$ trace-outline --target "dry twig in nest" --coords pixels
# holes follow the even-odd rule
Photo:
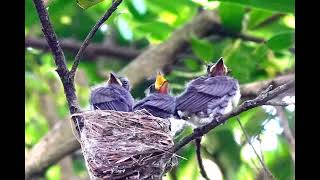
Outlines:
[[[145,114],[141,112],[122,112],[106,110],[98,110],[94,111],[87,111],[73,115],[80,116],[84,121],[84,127],[81,133],[81,139],[80,141],[83,153],[91,179],[161,179],[164,174],[176,164],[176,158],[172,154],[174,145],[173,140],[170,134],[170,124],[169,120],[163,119]]]

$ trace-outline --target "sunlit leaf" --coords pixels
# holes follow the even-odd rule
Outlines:
[[[275,177],[276,179],[283,180],[294,179],[294,167],[290,152],[289,146],[287,142],[284,138],[279,136],[278,141],[279,141],[278,146],[278,148],[271,152],[265,152],[265,160],[269,168]]]
[[[213,52],[214,47],[211,43],[206,40],[199,39],[194,36],[192,36],[190,40],[190,45],[191,43],[192,50],[195,54],[197,57],[206,62],[210,62],[214,55],[214,50]]]
[[[294,33],[292,32],[283,32],[285,33],[280,33],[274,36],[267,41],[267,46],[271,49],[275,51],[284,50],[282,49],[287,49],[293,46],[294,40]]]
[[[61,178],[61,167],[57,165],[53,165],[55,166],[51,166],[46,172],[45,176],[47,180],[60,180]]]
[[[136,18],[140,18],[144,16],[145,14],[146,16],[147,11],[147,7],[144,1],[145,0],[128,0],[130,1],[126,1],[127,7],[128,5],[128,9]]]
[[[167,38],[173,30],[171,26],[165,23],[157,21],[152,22],[143,24],[142,24],[136,28],[136,29],[145,33],[145,34],[149,34],[152,37],[159,40],[163,40]]]
[[[196,60],[189,58],[188,58],[183,61],[187,68],[189,68],[191,70],[199,70],[200,67],[198,62]]]
[[[265,21],[265,20],[273,15],[273,12],[272,11],[268,11],[259,9],[254,9],[249,12],[249,20],[247,25],[248,29],[252,29],[256,28],[259,24]]]
[[[105,0],[76,0],[77,3],[81,8],[86,9],[99,3]]]
[[[266,9],[274,11],[284,12],[289,13],[294,13],[295,7],[295,1],[293,0],[270,0],[266,1],[262,0],[253,0],[249,1],[245,0],[220,0],[218,1],[224,2],[228,2],[233,3],[240,4],[244,6],[250,6],[258,8]]]
[[[133,38],[133,33],[127,21],[123,18],[119,17],[117,20],[117,28],[122,38],[126,40],[127,41],[131,41]]]
[[[241,32],[242,28],[243,20],[245,12],[245,10],[243,6],[240,6],[236,4],[228,3],[221,3],[219,7],[219,13],[223,27],[232,32]]]

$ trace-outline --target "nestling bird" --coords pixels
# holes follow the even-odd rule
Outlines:
[[[155,83],[150,86],[147,90],[147,94],[145,98],[137,102],[134,107],[134,111],[140,110],[144,109],[154,116],[162,118],[167,119],[170,121],[170,125],[171,135],[173,136],[178,133],[183,129],[186,124],[186,122],[179,119],[175,119],[173,116],[175,111],[175,97],[171,96],[170,93],[169,87],[169,83],[160,72],[157,75]]]
[[[176,100],[176,114],[181,118],[189,122],[197,127],[204,125],[211,122],[214,118],[220,116],[229,112],[237,105],[240,99],[240,92],[239,85],[237,80],[227,75],[229,70],[224,63],[223,58],[220,58],[216,63],[208,66],[207,71],[207,75],[198,78],[193,80],[188,84],[186,89]]]
[[[134,100],[131,94],[130,93],[130,86],[129,81],[125,78],[121,77],[117,77],[114,73],[110,73],[109,78],[106,84],[93,88],[90,95],[90,103],[91,107],[95,110],[97,109],[104,110],[112,110],[119,111],[130,112],[133,110],[133,106]]]
[[[172,116],[174,112],[175,108],[175,98],[169,94],[169,83],[160,72],[157,75],[155,83],[154,83],[148,88],[146,97],[139,101],[134,105],[134,111],[144,109],[154,116],[164,118],[168,118]]]

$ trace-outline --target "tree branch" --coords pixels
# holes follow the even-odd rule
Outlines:
[[[179,142],[175,146],[174,152],[178,151],[180,149],[191,141],[199,137],[201,137],[213,129],[221,124],[225,123],[228,119],[248,110],[259,106],[264,105],[264,103],[276,97],[280,94],[286,91],[294,86],[294,80],[291,80],[291,81],[283,85],[279,86],[273,90],[263,93],[262,93],[257,97],[255,99],[246,101],[229,113],[220,117],[216,122],[215,120],[210,123],[199,128],[190,135],[186,137]]]
[[[281,101],[271,100],[267,102],[266,101],[265,105],[276,106],[287,106],[292,104],[294,103],[288,103]]]
[[[263,168],[264,172],[269,176],[267,177],[272,177],[272,179],[275,179],[271,172],[267,167],[264,162],[263,157],[260,157],[260,156],[257,152],[255,148],[251,142],[249,136],[246,131],[240,120],[238,116],[235,117],[239,124],[244,134],[248,144],[250,145],[258,159],[260,163]],[[263,155],[261,152],[261,156]]]
[[[130,60],[136,58],[141,52],[142,51],[132,48],[123,47],[111,44],[102,44],[92,43],[88,45],[86,49],[83,53],[83,58],[93,60],[97,57],[102,56],[108,56],[113,57],[120,58],[124,60]],[[49,47],[47,41],[44,39],[32,37],[26,37],[25,40],[25,48],[30,47],[44,50],[48,50]],[[79,42],[72,39],[60,39],[59,42],[63,50],[72,52],[75,56],[79,50],[82,44]]]
[[[71,153],[80,148],[80,144],[78,142],[70,129],[70,121],[60,121],[40,140],[40,142],[35,145],[29,153],[27,158],[25,162],[26,162],[25,167],[25,179],[28,179],[42,172],[48,167],[53,164],[59,161],[63,157]]]
[[[196,150],[196,154],[198,162],[198,167],[199,165],[200,172],[203,178],[207,180],[210,180],[206,173],[206,172],[203,165],[201,154],[201,139],[203,138],[199,137],[201,138],[196,138],[195,141]]]
[[[117,1],[113,1],[111,6],[106,12],[94,26],[89,33],[85,39],[78,52],[75,58],[74,63],[70,72],[70,75],[73,79],[76,71],[81,59],[84,52],[84,51],[89,44],[92,38],[98,30],[103,23],[110,17],[120,4],[121,4],[122,0],[115,0]]]
[[[76,137],[71,133],[69,125],[61,126],[64,122],[65,123],[69,121],[65,121],[60,123],[44,137],[42,139],[39,143],[35,145],[30,153],[30,158],[26,161],[25,172],[25,179],[29,179],[34,175],[40,173],[50,165],[56,162],[66,155],[75,150],[79,148],[79,142],[72,140]],[[49,17],[42,0],[33,0],[39,18],[42,26],[42,30],[50,48],[52,52],[57,69],[56,70],[62,82],[64,89],[65,94],[68,104],[70,113],[73,114],[81,111],[78,102],[75,92],[74,81],[74,74],[79,63],[80,59],[75,61],[75,63],[71,71],[68,70],[66,65],[65,58],[64,54],[60,46],[56,35],[50,22]],[[117,0],[108,11],[106,16],[100,20],[100,25],[99,24],[99,22],[89,34],[87,39],[84,43],[82,47],[79,52],[81,56],[83,51],[88,44],[90,40],[97,30],[99,26],[109,17],[116,8],[123,0]],[[68,130],[63,131],[70,134],[61,134],[62,130],[67,128]],[[51,147],[50,150],[46,148]]]
[[[288,74],[279,76],[273,79],[260,81],[249,83],[245,84],[240,86],[241,93],[241,97],[244,99],[251,99],[256,97],[262,90],[267,88],[269,85],[278,86],[283,84],[287,82],[295,79],[295,75],[294,73],[292,74]]]
[[[286,116],[284,111],[284,107],[276,107],[277,113],[278,116],[280,120],[280,124],[283,129],[283,135],[287,140],[290,146],[291,150],[291,154],[293,162],[295,162],[295,140],[294,136],[293,136],[289,125],[288,120]]]
[[[73,81],[69,76],[69,72],[66,65],[65,58],[64,54],[58,42],[57,37],[50,22],[49,18],[48,13],[45,8],[42,0],[33,0],[42,26],[42,30],[50,48],[54,56],[54,60],[57,67],[57,69],[56,70],[62,82],[64,89],[69,108],[71,114],[78,112],[80,109],[75,92],[75,89]]]

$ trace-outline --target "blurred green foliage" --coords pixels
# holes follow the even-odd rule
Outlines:
[[[295,29],[294,0],[271,0],[267,1],[257,0],[248,1],[240,0],[203,1],[199,0],[174,0],[170,1],[156,0],[126,0],[105,24],[106,31],[98,31],[92,41],[96,43],[102,43],[108,39],[112,39],[117,45],[142,49],[164,42],[176,30],[192,19],[198,12],[199,8],[218,10],[223,28],[233,33],[241,33],[251,36],[263,38],[267,43],[257,43],[227,36],[220,37],[215,35],[204,38],[190,36],[189,44],[191,48],[190,56],[179,58],[173,67],[173,71],[167,76],[171,84],[172,91],[175,95],[183,91],[186,83],[193,78],[204,74],[205,64],[210,63],[223,56],[228,66],[232,71],[232,76],[238,79],[241,84],[275,77],[277,75],[294,69],[294,56],[288,49],[294,47],[294,33]],[[25,55],[25,109],[25,145],[27,149],[32,148],[50,129],[50,118],[45,115],[51,109],[44,109],[41,99],[44,95],[49,95],[55,107],[54,111],[62,121],[68,118],[68,110],[62,87],[55,71],[55,65],[50,53],[31,48],[26,48]],[[225,179],[255,179],[259,173],[255,166],[260,167],[256,157],[244,157],[246,142],[244,136],[235,119],[231,119],[224,125],[207,134],[203,141],[203,156],[218,165]],[[112,1],[103,1],[85,10],[79,7],[75,1],[52,0],[48,8],[51,21],[59,38],[69,38],[82,41],[95,23],[110,5]],[[81,75],[76,85],[77,92],[82,108],[88,109],[89,88],[106,80],[105,72],[121,70],[129,61],[118,58],[102,57],[94,59],[84,59],[80,64]],[[288,143],[282,136],[276,135],[277,146],[272,150],[263,151],[265,161],[276,178],[280,180],[289,180],[294,179],[294,171]],[[164,178],[168,179],[200,179],[193,143],[191,143],[182,149],[179,155],[187,159],[180,159],[179,166]],[[241,114],[240,118],[250,136],[255,136],[259,133],[264,133],[263,123],[274,116],[269,114],[261,107]],[[25,36],[31,36],[43,38],[38,18],[31,0],[25,0]],[[55,180],[60,179],[62,171],[59,165],[54,165],[48,169],[45,175],[46,179]],[[74,157],[74,173],[79,176],[85,173],[84,162]],[[134,96],[141,99],[144,95],[144,90],[149,84],[148,80],[132,90]],[[294,112],[286,110],[286,114],[291,128],[294,133]],[[70,68],[74,55],[67,51],[66,56]],[[178,137],[177,141],[192,131],[188,129]]]

